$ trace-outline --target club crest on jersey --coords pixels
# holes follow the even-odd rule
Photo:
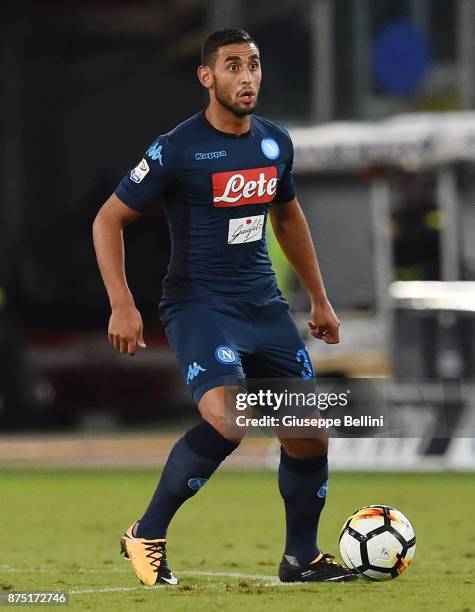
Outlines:
[[[272,201],[276,193],[278,180],[277,168],[274,166],[224,172],[213,173],[212,177],[213,193],[213,205],[216,207],[230,207],[251,204],[264,204]]]
[[[269,159],[274,160],[278,157],[280,153],[280,149],[277,141],[272,138],[264,138],[261,142],[261,149],[263,154]]]
[[[235,352],[229,346],[221,345],[216,348],[215,353],[215,358],[220,362],[224,364],[233,364],[237,363],[237,357]]]
[[[149,172],[149,167],[147,161],[143,158],[140,163],[131,171],[130,176],[131,180],[136,183],[140,183]]]

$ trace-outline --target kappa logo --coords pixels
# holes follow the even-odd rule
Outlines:
[[[188,480],[188,486],[191,490],[196,492],[200,489],[208,482],[208,478],[192,478]]]
[[[262,204],[271,202],[276,194],[278,179],[277,167],[271,166],[236,171],[215,173],[212,175],[213,193],[213,205],[216,207],[230,207],[251,204]]]
[[[194,361],[193,363],[188,366],[187,378],[186,379],[186,384],[188,384],[198,376],[200,372],[205,372],[206,370]]]
[[[163,166],[163,162],[162,153],[163,146],[158,142],[154,142],[149,148],[146,153],[151,159],[155,161],[158,159],[160,166],[164,167]]]
[[[328,480],[324,482],[320,488],[317,493],[317,496],[320,498],[324,498],[327,496],[328,490]]]
[[[227,151],[225,150],[220,150],[222,151],[204,152],[206,153],[200,152],[195,153],[195,160],[215,159],[227,156]]]

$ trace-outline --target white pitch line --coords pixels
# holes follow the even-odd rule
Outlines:
[[[76,571],[80,574],[87,573],[108,573],[112,572],[123,573],[129,573],[133,570],[129,568],[122,568],[116,567],[106,568],[102,567],[96,568],[66,568],[62,570],[53,567],[51,568],[44,567],[34,568],[17,568],[10,566],[0,566],[0,571],[33,574],[36,572],[47,573],[56,573],[61,571]],[[192,570],[182,570],[178,573],[182,575],[193,576],[207,576],[226,577],[257,580],[279,581],[275,576],[270,576],[228,572],[211,572]]]
[[[220,577],[246,579],[260,581],[265,581],[265,584],[259,586],[288,586],[287,584],[281,583],[277,577],[273,576],[249,574],[230,572],[211,572],[192,570],[183,570],[178,573],[183,576],[208,577]],[[167,585],[153,586],[140,585],[133,587],[111,587],[97,588],[75,589],[67,592],[71,595],[75,595],[96,593],[119,592],[128,592],[140,590],[153,590],[157,588],[161,588]],[[16,568],[9,566],[0,566],[0,570],[13,572],[26,573],[31,574],[38,571],[54,571],[54,568],[29,569],[23,568]],[[111,570],[101,569],[90,571],[128,571],[118,568],[111,568]]]
[[[0,572],[25,573],[55,573],[63,571],[76,572],[80,574],[89,573],[108,573],[112,572],[125,573],[129,573],[131,569],[114,567],[107,569],[103,567],[97,568],[64,568],[60,570],[54,567],[22,568],[18,568],[6,566],[0,566]]]
[[[234,573],[216,572],[192,571],[181,571],[180,574],[186,576],[219,577],[223,577],[247,579],[267,581],[258,586],[274,587],[277,586],[296,586],[289,583],[281,583],[277,577],[273,576]],[[127,592],[139,590],[154,590],[164,588],[176,588],[168,585],[147,586],[143,585],[134,587],[109,587],[94,589],[95,588],[83,589],[78,589],[69,591],[69,595],[114,592]],[[217,585],[209,585],[212,586],[219,586]]]
[[[184,570],[179,573],[184,575],[191,576],[207,576],[224,577],[237,578],[257,580],[275,581],[279,584],[281,584],[278,578],[275,576],[258,575],[239,573],[213,572],[198,571],[192,570],[188,571]]]
[[[70,595],[83,594],[99,593],[116,592],[127,592],[141,590],[146,590],[154,587],[147,587],[143,585],[142,586],[130,587],[110,587],[100,588],[80,589],[67,591]]]

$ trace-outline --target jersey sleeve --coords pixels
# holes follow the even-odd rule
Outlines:
[[[152,143],[145,153],[142,159],[121,181],[115,191],[115,195],[128,206],[137,212],[141,213],[156,203],[158,199],[172,183],[174,179],[174,171],[173,148],[168,136],[161,136]]]
[[[282,203],[288,202],[295,198],[295,183],[292,170],[293,166],[294,150],[292,141],[287,131],[286,132],[288,138],[289,156],[283,172],[278,184],[275,196],[273,202]]]

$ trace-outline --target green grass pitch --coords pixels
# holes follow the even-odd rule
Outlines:
[[[417,542],[416,560],[405,574],[393,581],[381,583],[363,581],[347,584],[281,586],[273,583],[283,544],[283,508],[276,485],[276,475],[271,472],[220,472],[181,509],[170,529],[168,543],[170,565],[180,580],[179,587],[143,587],[137,582],[128,562],[118,555],[120,535],[141,512],[155,487],[157,475],[153,470],[3,470],[0,475],[0,514],[2,529],[2,553],[0,561],[0,590],[69,590],[71,609],[120,611],[143,610],[190,611],[212,610],[286,611],[313,609],[342,611],[379,610],[436,610],[468,612],[475,609],[475,476],[471,474],[334,474],[330,481],[329,496],[321,524],[319,542],[324,551],[337,553],[337,538],[344,519],[357,507],[372,503],[382,503],[395,506],[406,514],[415,527]]]

